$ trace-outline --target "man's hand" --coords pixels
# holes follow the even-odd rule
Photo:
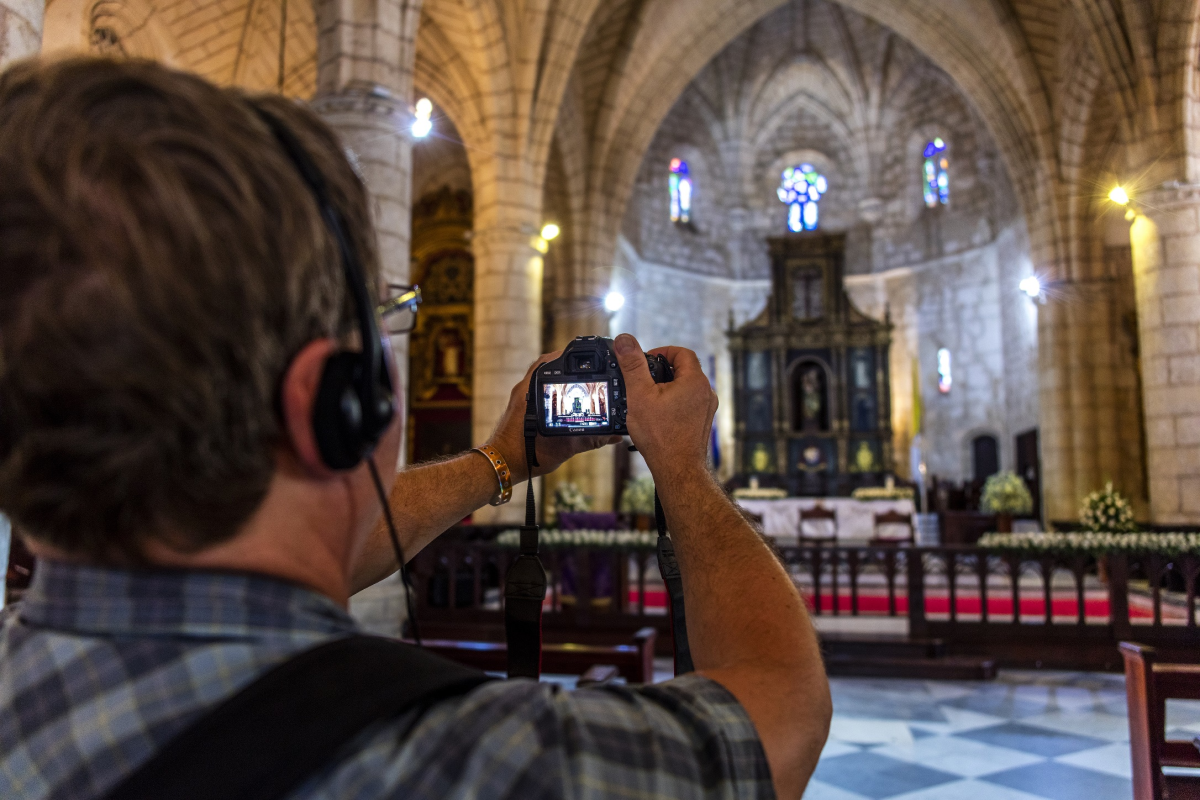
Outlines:
[[[650,352],[663,354],[674,369],[674,381],[657,385],[651,376],[640,344],[630,334],[622,334],[616,338],[614,346],[625,381],[628,409],[626,422],[632,439],[645,459],[658,484],[668,484],[674,476],[705,473],[713,418],[718,406],[718,401],[695,353],[688,349],[676,347],[660,348]]]
[[[526,480],[529,476],[525,454],[524,421],[527,405],[526,396],[534,370],[540,365],[558,358],[563,352],[559,350],[539,357],[529,369],[522,380],[513,388],[508,405],[488,443],[497,449],[507,462],[513,474],[511,483],[516,484]],[[579,436],[543,437],[539,435],[536,440],[536,455],[539,466],[533,468],[534,477],[551,472],[574,455],[621,442],[622,436]],[[643,370],[647,369],[643,360]]]

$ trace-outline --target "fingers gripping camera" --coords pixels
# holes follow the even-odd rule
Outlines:
[[[537,432],[544,436],[557,436],[625,434],[627,406],[624,379],[614,352],[612,339],[596,336],[583,336],[572,341],[557,360],[542,365],[536,370],[534,391],[537,408]],[[656,383],[670,382],[674,376],[672,367],[663,355],[645,354],[650,373]]]

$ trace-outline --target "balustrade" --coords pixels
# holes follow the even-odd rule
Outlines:
[[[1092,557],[1086,556],[986,552],[974,546],[925,547],[804,543],[776,548],[777,555],[807,599],[814,617],[873,617],[905,620],[909,637],[942,639],[950,652],[995,656],[1003,663],[1083,668],[1120,667],[1117,641],[1132,638],[1164,649],[1200,646],[1196,622],[1196,588],[1200,575],[1200,557],[1189,555],[1172,558],[1161,555]],[[612,548],[544,548],[541,556],[550,580],[543,622],[551,641],[558,631],[576,641],[611,642],[649,624],[660,631],[660,652],[670,652],[669,619],[652,546]],[[460,638],[502,639],[502,581],[515,552],[474,531],[452,531],[428,547],[412,563],[419,620],[450,632],[459,625]]]

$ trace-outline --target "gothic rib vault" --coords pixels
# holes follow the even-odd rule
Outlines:
[[[178,0],[53,0],[0,0],[0,63],[37,50],[39,28],[46,47],[154,57],[225,83],[273,89],[314,100],[363,158],[366,176],[376,197],[391,278],[406,277],[412,147],[404,130],[414,85],[452,119],[467,152],[475,204],[476,358],[473,424],[479,439],[491,429],[511,386],[542,348],[543,271],[552,269],[555,344],[607,322],[598,303],[646,151],[686,86],[734,40],[785,3],[780,0],[377,0],[372,3]],[[1048,516],[1073,517],[1079,496],[1109,476],[1133,476],[1128,465],[1146,460],[1149,513],[1155,521],[1200,521],[1200,218],[1193,184],[1200,182],[1197,2],[1190,0],[941,0],[923,3],[846,0],[839,5],[894,32],[950,77],[994,141],[1028,238],[1028,255],[1039,274],[1070,289],[1071,300],[1041,306],[1038,322],[1039,411]],[[1105,210],[1103,195],[1117,179],[1131,186],[1139,213],[1132,241],[1132,273],[1138,308],[1141,424],[1132,437],[1124,398],[1131,378],[1098,342],[1108,338],[1117,281],[1109,249],[1122,238]],[[549,212],[562,220],[564,236],[545,263],[529,241]],[[846,87],[871,94],[866,65],[839,66]],[[600,455],[577,469],[600,476],[606,468]],[[849,35],[834,24],[830,37]]]

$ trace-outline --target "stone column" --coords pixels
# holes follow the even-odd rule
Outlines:
[[[420,0],[375,0],[370,3],[357,3],[352,0],[319,0],[317,7],[318,43],[318,89],[312,105],[337,132],[354,157],[371,196],[383,277],[389,283],[408,283],[410,270],[412,142],[410,137],[412,78]],[[406,388],[408,372],[408,338],[396,337],[393,342],[402,393]]]
[[[472,425],[473,442],[480,443],[488,438],[509,401],[510,392],[542,350],[541,315],[543,263],[541,255],[531,244],[537,229],[532,219],[525,223],[494,222],[476,217],[480,222],[472,240],[475,259],[475,296]],[[523,521],[525,486],[514,487],[514,500],[506,506],[481,508],[472,518],[482,523]],[[523,458],[523,454],[504,454],[509,458]]]
[[[1130,230],[1138,312],[1151,512],[1152,521],[1159,524],[1200,524],[1200,185],[1169,184],[1137,199],[1146,212],[1138,214]]]
[[[40,51],[45,0],[1,0],[0,5],[0,70],[13,61],[35,54]]]
[[[546,487],[547,499],[557,484],[569,481],[577,484],[583,493],[591,498],[591,508],[596,511],[612,511],[616,492],[613,481],[616,451],[614,447],[605,448],[576,456],[547,479]],[[603,309],[600,293],[605,287],[596,286],[596,295],[563,299],[556,302],[554,332],[552,346],[556,349],[563,348],[578,336],[592,335],[609,336],[618,332],[610,330],[610,315]]]

